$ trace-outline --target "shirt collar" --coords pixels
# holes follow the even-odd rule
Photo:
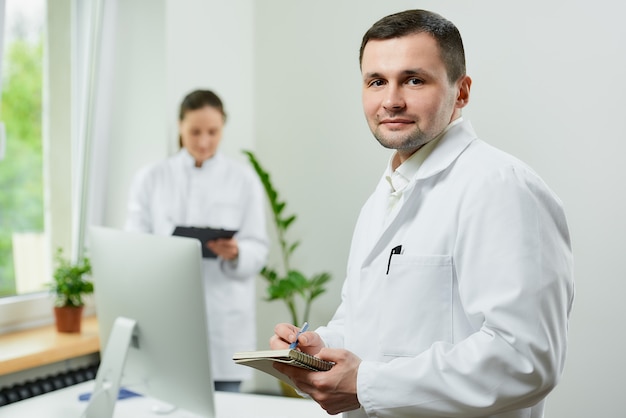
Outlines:
[[[178,153],[179,157],[183,162],[184,166],[200,170],[205,168],[209,166],[213,161],[217,161],[219,158],[219,153],[217,152],[210,158],[204,161],[201,167],[195,167],[195,160],[193,156],[189,152],[186,148],[181,148]]]
[[[394,171],[392,171],[392,163],[396,153],[393,153],[388,162],[386,173],[385,177],[394,192],[403,190],[409,183],[439,141],[451,127],[456,125],[462,122],[463,118],[459,117],[448,124],[444,130],[437,136],[419,149],[405,161]]]

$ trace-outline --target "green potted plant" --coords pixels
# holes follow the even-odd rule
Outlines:
[[[86,257],[79,259],[77,263],[72,263],[64,257],[62,248],[58,248],[55,257],[56,266],[53,276],[53,282],[49,284],[51,292],[55,295],[55,304],[54,309],[57,331],[62,332],[80,332],[84,303],[83,296],[93,293],[94,289],[93,282],[87,277],[92,273],[90,259]]]
[[[291,258],[300,243],[299,241],[291,242],[287,240],[286,232],[296,219],[296,215],[289,215],[283,214],[287,203],[280,200],[278,193],[273,186],[268,172],[262,167],[254,154],[250,151],[242,151],[248,158],[263,185],[271,207],[281,255],[282,267],[279,271],[273,267],[266,266],[261,270],[261,275],[267,282],[267,301],[281,300],[286,304],[291,316],[291,320],[294,325],[300,326],[304,321],[308,321],[312,303],[317,298],[326,291],[325,285],[332,277],[327,271],[308,277],[300,271],[293,268]]]

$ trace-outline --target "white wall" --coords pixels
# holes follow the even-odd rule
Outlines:
[[[228,117],[224,139],[221,145],[222,152],[241,159],[239,150],[252,148],[254,135],[253,114],[253,69],[252,32],[253,28],[251,0],[239,0],[235,2],[223,2],[216,0],[118,0],[115,67],[110,156],[111,176],[107,185],[109,198],[104,221],[106,225],[122,226],[126,215],[126,203],[130,182],[136,171],[147,163],[162,159],[178,149],[177,128],[179,103],[186,94],[197,88],[212,89],[224,100]]]
[[[622,23],[626,5],[610,0],[587,2],[580,0],[506,2],[487,0],[468,2],[448,1],[342,2],[327,0],[296,2],[289,0],[247,2],[138,0],[119,2],[126,15],[119,30],[128,36],[120,53],[120,100],[114,124],[118,169],[111,179],[107,224],[119,227],[123,221],[129,177],[139,165],[165,154],[171,147],[176,107],[184,91],[203,83],[221,93],[231,116],[223,151],[238,158],[240,148],[253,148],[270,172],[290,211],[299,214],[292,235],[303,240],[295,261],[304,272],[332,271],[334,278],[330,291],[316,306],[312,321],[315,326],[328,320],[337,304],[352,228],[360,207],[384,168],[389,152],[379,147],[368,131],[361,111],[358,51],[362,34],[374,21],[388,13],[414,7],[433,9],[456,22],[465,40],[469,72],[474,80],[471,102],[465,112],[483,139],[516,155],[533,166],[563,199],[569,219],[575,254],[577,296],[570,329],[570,352],[562,382],[549,398],[546,418],[622,417],[622,395],[626,342],[621,321],[626,318],[626,305],[621,300],[626,288],[622,238],[626,231],[624,190],[620,182],[626,177],[626,164],[622,164],[626,135],[619,124],[626,110],[625,55],[626,25]],[[281,305],[259,301],[259,346],[265,346],[274,323],[289,317]],[[134,39],[155,52],[145,59],[135,57],[143,46],[131,44]],[[135,99],[149,90],[153,95],[149,104]]]
[[[227,116],[224,138],[220,146],[222,151],[232,156],[239,157],[241,148],[252,148],[254,143],[253,104],[254,90],[253,85],[254,61],[252,38],[254,26],[252,0],[239,0],[231,2],[215,0],[166,0],[166,57],[167,75],[166,79],[168,115],[171,121],[168,127],[168,138],[177,138],[177,120],[179,105],[184,95],[197,88],[210,89],[216,92],[222,99],[226,108]],[[177,139],[172,149],[178,149]]]
[[[165,83],[166,75],[164,47],[165,41],[165,0],[134,0],[130,1],[118,1],[116,19],[118,29],[115,34],[115,56],[112,92],[110,93],[113,104],[111,113],[110,140],[108,153],[109,175],[107,182],[107,197],[103,224],[121,227],[124,221],[129,184],[135,172],[143,165],[161,158],[167,154],[168,147],[167,128],[167,101]]]

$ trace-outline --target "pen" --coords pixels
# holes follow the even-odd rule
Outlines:
[[[297,347],[298,343],[298,338],[301,334],[307,330],[309,326],[308,322],[304,322],[304,323],[301,328],[296,335],[296,337],[295,341],[291,343],[289,347],[290,349],[294,349]]]
[[[389,273],[390,265],[392,256],[395,254],[401,254],[402,252],[402,245],[398,245],[391,250],[389,257],[388,263],[387,270],[386,274],[388,275]]]

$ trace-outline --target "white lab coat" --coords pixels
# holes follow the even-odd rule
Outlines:
[[[340,307],[328,326],[317,329],[328,346],[350,349],[363,360],[358,370],[357,387],[361,409],[347,413],[344,417],[456,417],[539,418],[543,416],[544,398],[557,382],[563,368],[566,350],[568,319],[573,299],[572,255],[566,220],[559,200],[533,171],[521,162],[478,139],[468,120],[451,127],[422,165],[405,191],[406,199],[387,227],[383,225],[390,186],[384,177],[362,209],[354,233]],[[401,254],[390,255],[391,249],[402,245]]]
[[[171,235],[176,226],[210,227],[237,230],[236,237],[240,253],[236,263],[218,259],[203,259],[203,268],[213,379],[223,381],[243,380],[251,377],[251,371],[232,362],[232,354],[237,351],[256,349],[255,290],[255,277],[266,262],[269,245],[266,229],[265,204],[263,188],[251,168],[227,158],[219,153],[205,162],[201,168],[195,168],[192,156],[183,148],[176,155],[141,170],[135,178],[130,192],[129,207],[126,229],[163,235]]]

